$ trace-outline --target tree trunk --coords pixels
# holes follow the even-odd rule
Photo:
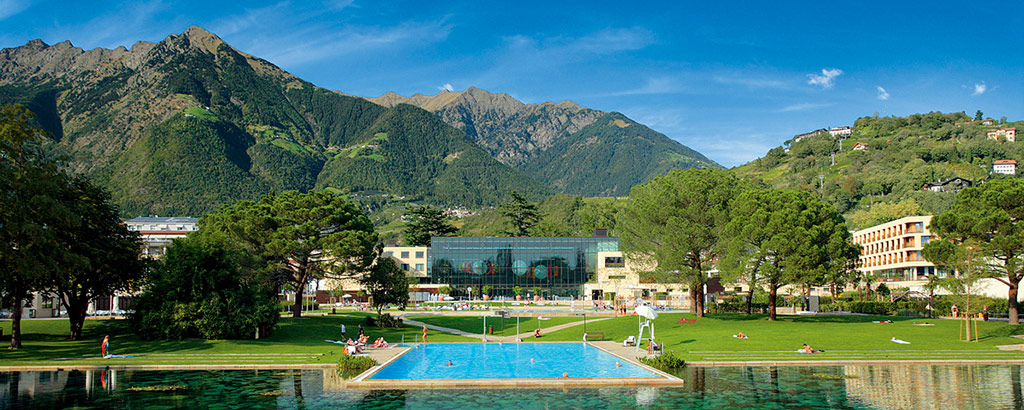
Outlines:
[[[13,299],[12,314],[12,328],[10,349],[18,349],[22,347],[21,336],[21,322],[23,310],[23,296],[17,291]]]
[[[80,340],[88,307],[88,298],[81,297],[78,295],[63,295],[66,301],[66,306],[70,324],[69,340]]]
[[[705,295],[703,291],[703,285],[701,285],[696,287],[695,294],[696,292],[696,303],[697,317],[704,317],[705,305]]]
[[[304,285],[296,286],[295,297],[295,302],[293,306],[293,318],[301,318],[302,312],[303,292]]]
[[[777,291],[777,287],[775,282],[770,282],[768,299],[769,303],[769,321],[776,321],[776,309]]]
[[[1008,306],[1009,324],[1014,325],[1019,324],[1018,303],[1018,294],[1019,280],[1016,282],[1009,282],[1008,299]]]
[[[748,293],[748,297],[746,303],[746,315],[749,315],[748,316],[752,314],[752,301],[754,293],[754,288],[753,284],[749,284],[750,287]]]

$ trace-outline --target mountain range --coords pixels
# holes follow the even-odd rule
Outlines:
[[[0,50],[0,103],[22,103],[36,114],[35,122],[53,137],[48,145],[69,158],[69,166],[107,186],[125,214],[202,214],[221,205],[279,190],[333,189],[363,198],[378,197],[471,207],[500,204],[510,190],[538,199],[557,191],[592,196],[625,195],[632,186],[675,167],[718,166],[704,156],[620,114],[587,109],[570,102],[531,105],[478,89],[406,98],[391,94],[369,100],[317,87],[257,57],[236,50],[215,35],[195,26],[156,43],[139,42],[128,48],[82,50],[67,41],[50,45],[36,39],[20,47]]]

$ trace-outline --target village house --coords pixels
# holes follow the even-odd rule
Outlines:
[[[1010,159],[1006,159],[1002,160],[997,160],[993,163],[993,167],[992,172],[998,174],[1015,175],[1017,168],[1017,161]]]
[[[935,192],[958,192],[964,188],[971,187],[974,183],[970,180],[959,177],[955,177],[944,181],[939,181],[932,183],[928,183],[924,184],[923,189]]]
[[[1016,127],[1012,128],[999,128],[988,131],[987,135],[989,139],[997,140],[997,142],[1001,138],[1007,142],[1015,142],[1016,136]]]

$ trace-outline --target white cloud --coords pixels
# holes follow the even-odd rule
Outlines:
[[[876,97],[880,100],[887,100],[890,98],[890,94],[882,87],[881,86],[877,86],[878,96]]]
[[[31,2],[26,0],[0,0],[0,21],[19,13],[23,11],[31,5]]]
[[[820,86],[825,89],[830,89],[834,87],[834,82],[835,78],[844,73],[842,70],[835,68],[824,68],[821,75],[815,74],[809,74],[808,84]]]
[[[974,84],[974,91],[971,96],[977,96],[983,94],[987,91],[987,86],[983,81],[982,83],[978,83]]]
[[[784,107],[776,111],[779,113],[800,111],[811,110],[811,109],[827,107],[834,105],[831,103],[801,103],[799,104],[795,104]]]
[[[453,92],[454,91],[454,87],[449,83],[447,83],[442,86],[438,87],[439,90],[444,90],[449,92]]]

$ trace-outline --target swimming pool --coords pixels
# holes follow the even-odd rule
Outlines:
[[[662,378],[664,377],[585,343],[453,343],[449,344],[426,344],[410,350],[365,380],[454,380],[507,379],[556,379],[568,373],[568,379],[641,379]]]

